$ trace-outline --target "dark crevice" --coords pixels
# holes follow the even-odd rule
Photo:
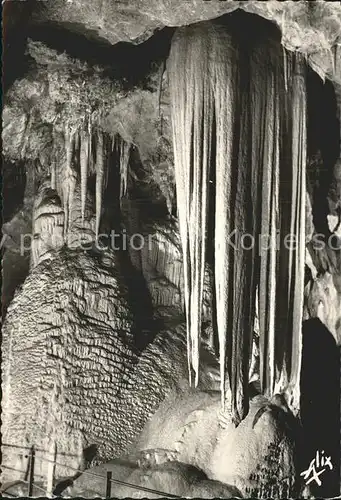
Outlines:
[[[312,191],[313,220],[316,232],[324,235],[328,238],[331,234],[328,226],[327,217],[329,213],[328,197],[328,193],[333,180],[333,168],[339,155],[340,147],[340,125],[337,116],[337,107],[334,87],[330,81],[323,82],[320,78],[313,70],[309,69],[307,82],[308,96],[308,135],[307,139],[308,149],[308,157],[310,160],[314,157],[320,157],[319,165],[313,162],[309,168],[309,161],[307,172],[310,186],[313,186]]]
[[[2,204],[2,223],[6,223],[23,207],[26,184],[26,173],[25,164],[21,162],[15,164],[5,161],[4,159],[2,167],[2,181],[4,186],[6,186],[6,195],[3,199]]]
[[[25,52],[27,39],[28,23],[32,10],[33,2],[27,0],[23,1],[8,1],[3,4],[2,18],[3,36],[2,41],[3,45],[2,58],[2,78],[3,92],[5,93],[15,80],[23,76],[27,71],[29,67],[29,58],[25,57]]]
[[[340,351],[331,333],[319,319],[315,318],[303,323],[303,344],[301,378],[301,420],[303,427],[302,458],[301,471],[308,469],[310,462],[316,455],[317,451],[331,457],[333,466],[333,470],[326,469],[325,473],[321,476],[321,487],[313,481],[311,485],[315,498],[331,498],[340,494],[340,357]]]
[[[87,63],[91,66],[99,65],[105,67],[105,75],[115,80],[120,80],[130,86],[138,83],[143,85],[154,65],[164,60],[169,53],[171,38],[174,32],[174,28],[165,28],[157,32],[145,42],[138,45],[126,42],[120,42],[114,45],[95,39],[89,38],[84,34],[70,30],[66,27],[51,23],[46,23],[39,25],[33,25],[28,28],[27,36],[34,41],[39,41],[59,52],[65,52],[71,57]]]
[[[265,38],[280,42],[281,40],[281,31],[275,23],[255,14],[248,13],[241,9],[237,9],[231,13],[229,13],[214,19],[212,21],[220,25],[223,25],[227,27],[230,34],[234,37],[242,42],[246,46],[250,46],[250,40],[252,40],[252,45],[254,45]]]
[[[3,13],[3,90],[6,91],[16,80],[26,74],[32,64],[32,59],[26,54],[27,38],[44,43],[48,47],[62,53],[65,52],[71,57],[87,63],[91,66],[99,65],[105,67],[105,75],[115,80],[121,80],[122,85],[132,86],[137,84],[142,85],[148,85],[148,76],[155,65],[165,60],[169,53],[171,39],[175,29],[167,27],[157,31],[146,41],[137,45],[127,42],[118,42],[115,46],[100,38],[95,31],[89,30],[77,23],[61,24],[50,22],[35,23],[32,19],[32,13],[44,8],[43,2],[36,2],[32,0],[23,1],[8,1],[4,4]]]
[[[24,162],[19,162],[15,164],[3,160],[2,169],[2,184],[6,189],[6,194],[2,191],[1,204],[1,220],[3,229],[2,233],[4,240],[1,249],[2,274],[1,307],[1,315],[4,320],[7,309],[14,295],[15,291],[24,281],[28,273],[29,259],[27,255],[20,255],[19,250],[22,218],[19,215],[19,220],[11,221],[21,210],[25,211],[26,170]],[[5,226],[6,222],[9,225]]]
[[[107,148],[108,164],[109,165],[107,187],[103,196],[103,204],[105,211],[102,217],[100,230],[101,234],[110,235],[114,234],[114,240],[103,241],[103,244],[111,246],[117,254],[121,273],[127,289],[129,306],[131,307],[134,323],[132,334],[134,341],[134,346],[137,352],[141,352],[154,337],[155,333],[153,318],[153,306],[149,291],[144,277],[141,271],[137,269],[133,266],[129,252],[128,233],[124,228],[124,221],[122,220],[120,202],[120,177],[119,173],[120,153],[116,140],[114,148]]]

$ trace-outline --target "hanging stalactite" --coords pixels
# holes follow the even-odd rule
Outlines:
[[[126,196],[127,190],[128,179],[129,167],[129,161],[131,144],[120,138],[119,144],[120,150],[119,154],[120,158],[119,160],[120,164],[120,201]]]
[[[278,198],[279,164],[280,130],[279,123],[280,103],[279,99],[280,83],[285,81],[287,74],[283,75],[280,48],[279,44],[266,40],[264,44],[257,46],[252,52],[250,63],[250,76],[252,139],[252,163],[253,177],[255,182],[252,194],[253,202],[259,221],[259,250],[260,258],[259,281],[259,306],[260,348],[261,353],[260,373],[261,389],[263,393],[268,395],[272,394],[274,388],[275,374],[274,348],[276,295],[275,291],[276,277],[276,238],[278,227]]]
[[[248,253],[232,252],[229,242],[229,235],[234,228],[242,232],[249,227],[250,201],[246,192],[250,185],[246,178],[248,156],[241,143],[239,161],[235,159],[240,137],[247,133],[247,101],[239,103],[238,90],[239,85],[238,54],[233,41],[224,28],[206,23],[199,26],[180,29],[173,43],[168,66],[170,81],[176,181],[181,238],[183,250],[186,312],[187,318],[189,361],[195,372],[197,381],[201,322],[203,273],[205,261],[205,242],[209,184],[209,173],[211,162],[215,167],[215,270],[217,322],[219,342],[222,405],[224,405],[226,370],[227,365],[232,396],[232,408],[235,422],[239,422],[247,414],[248,404],[246,393],[248,380],[249,354],[253,324],[255,285],[254,273],[249,277],[245,263],[253,260]],[[236,117],[242,110],[242,117],[236,140]],[[212,159],[211,150],[213,138],[216,156]]]
[[[244,216],[245,208],[237,206],[243,197],[241,179],[234,163],[235,146],[238,142],[236,138],[236,114],[239,98],[238,94],[239,86],[239,54],[230,36],[222,29],[215,28],[211,51],[211,80],[214,91],[216,144],[215,173],[215,230],[214,234],[216,306],[220,361],[220,372],[222,401],[224,405],[225,391],[225,367],[227,366],[231,391],[232,405],[235,420],[239,422],[242,417],[240,413],[244,414],[241,401],[244,399],[240,383],[243,385],[243,364],[248,362],[248,358],[243,358],[243,354],[240,350],[242,344],[243,332],[239,330],[241,318],[240,313],[243,309],[242,298],[237,296],[244,291],[239,289],[241,282],[235,282],[234,274],[242,280],[239,256],[243,259],[241,252],[233,254],[229,242],[229,234],[235,229],[240,232],[244,224]],[[231,305],[236,299],[239,303],[238,307],[232,310]],[[240,197],[235,197],[236,190],[240,192]],[[233,319],[228,316],[233,312]]]
[[[74,194],[77,180],[75,172],[73,171],[73,167],[72,162],[73,158],[75,135],[75,130],[71,129],[67,124],[65,132],[65,145],[66,157],[65,166],[62,172],[62,178],[61,182],[63,198],[63,205],[65,217],[64,221],[64,234],[66,235],[69,231],[71,226]]]
[[[102,200],[104,185],[104,169],[105,165],[104,153],[104,142],[103,133],[99,130],[97,133],[96,164],[96,237],[98,237],[99,231],[102,208]]]
[[[61,198],[63,197],[62,180],[62,173],[64,170],[64,165],[61,163],[60,159],[63,154],[65,150],[65,139],[53,126],[52,135],[53,149],[51,161],[51,188],[56,190],[58,194]]]
[[[50,179],[51,189],[53,189],[55,190],[57,186],[56,175],[56,164],[54,160],[54,158],[51,163]]]
[[[288,378],[287,392],[290,405],[295,412],[299,411],[300,393],[300,378],[302,343],[302,327],[303,305],[304,279],[305,251],[306,246],[305,239],[305,211],[306,189],[306,156],[307,152],[306,129],[307,110],[306,105],[306,85],[305,76],[306,68],[304,59],[296,53],[289,110],[292,118],[291,135],[291,148],[292,156],[291,160],[292,170],[290,229],[290,233],[294,235],[294,244],[289,250],[289,270],[288,289],[289,295],[288,305],[289,319],[287,336],[286,370]]]
[[[262,245],[260,250],[259,303],[260,342],[260,375],[262,392],[271,398],[277,392],[286,392],[291,409],[297,412],[299,407],[299,389],[300,361],[302,345],[301,332],[303,305],[303,296],[305,241],[305,211],[306,101],[304,66],[302,61],[289,54],[284,55],[286,69],[283,72],[283,60],[279,43],[273,44],[269,40],[253,50],[251,60],[251,105],[253,129],[252,136],[252,166],[254,173],[260,180],[259,191],[254,193],[254,206],[258,206],[261,223],[260,230],[260,240]],[[297,67],[293,74],[293,61]]]
[[[180,230],[184,267],[184,289],[187,327],[189,368],[194,370],[196,384],[198,376],[203,277],[209,174],[211,162],[215,169],[215,229],[214,234],[216,317],[219,341],[222,402],[225,396],[225,370],[227,366],[234,420],[238,423],[248,412],[248,376],[250,351],[255,314],[256,291],[258,286],[258,300],[261,359],[260,375],[262,391],[270,397],[277,391],[286,392],[292,409],[298,408],[304,261],[305,146],[305,86],[303,61],[296,59],[296,73],[294,69],[292,56],[282,49],[279,40],[267,39],[250,48],[247,56],[237,47],[225,28],[212,23],[202,24],[179,29],[174,37],[167,67],[170,87],[175,171]],[[277,236],[283,238],[291,230],[299,244],[296,250],[277,249]],[[248,234],[253,244],[248,248],[231,249],[230,236],[234,230],[237,237]],[[216,153],[215,158],[210,157],[213,149]],[[241,57],[251,59],[240,62]]]
[[[78,131],[75,133],[74,140],[74,147],[75,151],[78,155],[79,157],[80,147],[80,134]]]
[[[81,211],[82,223],[84,223],[85,209],[86,198],[87,190],[87,180],[89,169],[89,157],[91,137],[89,139],[88,131],[82,131],[80,135],[80,163],[81,185]]]
[[[174,37],[168,64],[168,69],[171,94],[171,105],[176,183],[181,238],[183,251],[184,271],[184,283],[188,344],[189,381],[192,381],[191,372],[192,368],[195,375],[195,386],[198,382],[199,370],[199,354],[205,255],[205,239],[208,201],[209,171],[211,159],[211,139],[213,114],[213,98],[208,69],[210,37],[205,30],[199,33],[197,27],[181,28]]]

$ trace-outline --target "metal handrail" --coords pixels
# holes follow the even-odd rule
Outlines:
[[[51,460],[34,454],[34,460],[36,460],[53,464],[57,466],[65,468],[77,473],[106,480],[110,484],[115,484],[141,491],[158,495],[165,498],[181,498],[180,496],[141,486],[135,484],[112,478],[111,471],[107,472],[107,476],[84,470],[79,469],[66,464],[63,464],[54,460]],[[23,483],[28,484],[30,488],[34,487],[46,493],[46,491],[40,486],[35,483],[33,487],[33,481],[21,480],[19,481]],[[25,474],[28,471],[24,471],[7,466],[2,464],[2,467],[11,470]],[[16,445],[11,445],[7,444],[1,444],[4,446],[21,449],[33,449]],[[30,455],[24,455],[23,458],[32,458],[32,454]],[[38,478],[45,478],[42,475],[38,474]],[[34,451],[44,451],[35,448]],[[107,492],[111,489],[107,487]],[[85,488],[85,491],[91,492]],[[7,494],[3,489],[2,492]],[[75,456],[74,454],[69,456]]]
[[[120,486],[125,486],[142,491],[157,494],[166,498],[182,498],[179,496],[175,495],[148,488],[130,483],[126,482],[116,479],[111,478],[110,481],[115,484],[122,485]],[[36,457],[37,460],[39,460],[54,464],[57,466],[64,467],[76,472],[86,475],[103,479],[106,479],[106,477],[102,475],[91,472],[85,470],[81,470],[68,465],[62,464],[58,462],[41,457]]]

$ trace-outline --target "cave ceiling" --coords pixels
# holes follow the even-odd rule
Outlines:
[[[81,0],[50,0],[42,2],[34,2],[26,7],[16,7],[23,12],[19,16],[29,17],[31,26],[61,26],[68,30],[80,33],[88,38],[112,45],[122,41],[138,44],[150,38],[154,32],[165,27],[177,27],[215,18],[239,9],[258,15],[275,23],[282,31],[282,43],[288,50],[298,50],[304,54],[313,68],[321,75],[341,83],[340,63],[336,56],[337,47],[340,46],[341,7],[339,2],[313,1],[290,1],[280,2],[271,0],[264,2],[236,1],[228,0],[223,1],[173,0],[142,0],[124,1],[112,0],[97,0],[85,2]]]

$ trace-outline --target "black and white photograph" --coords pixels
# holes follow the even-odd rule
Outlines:
[[[341,499],[341,2],[321,0],[2,0],[2,187],[1,488],[1,498],[66,498]]]

